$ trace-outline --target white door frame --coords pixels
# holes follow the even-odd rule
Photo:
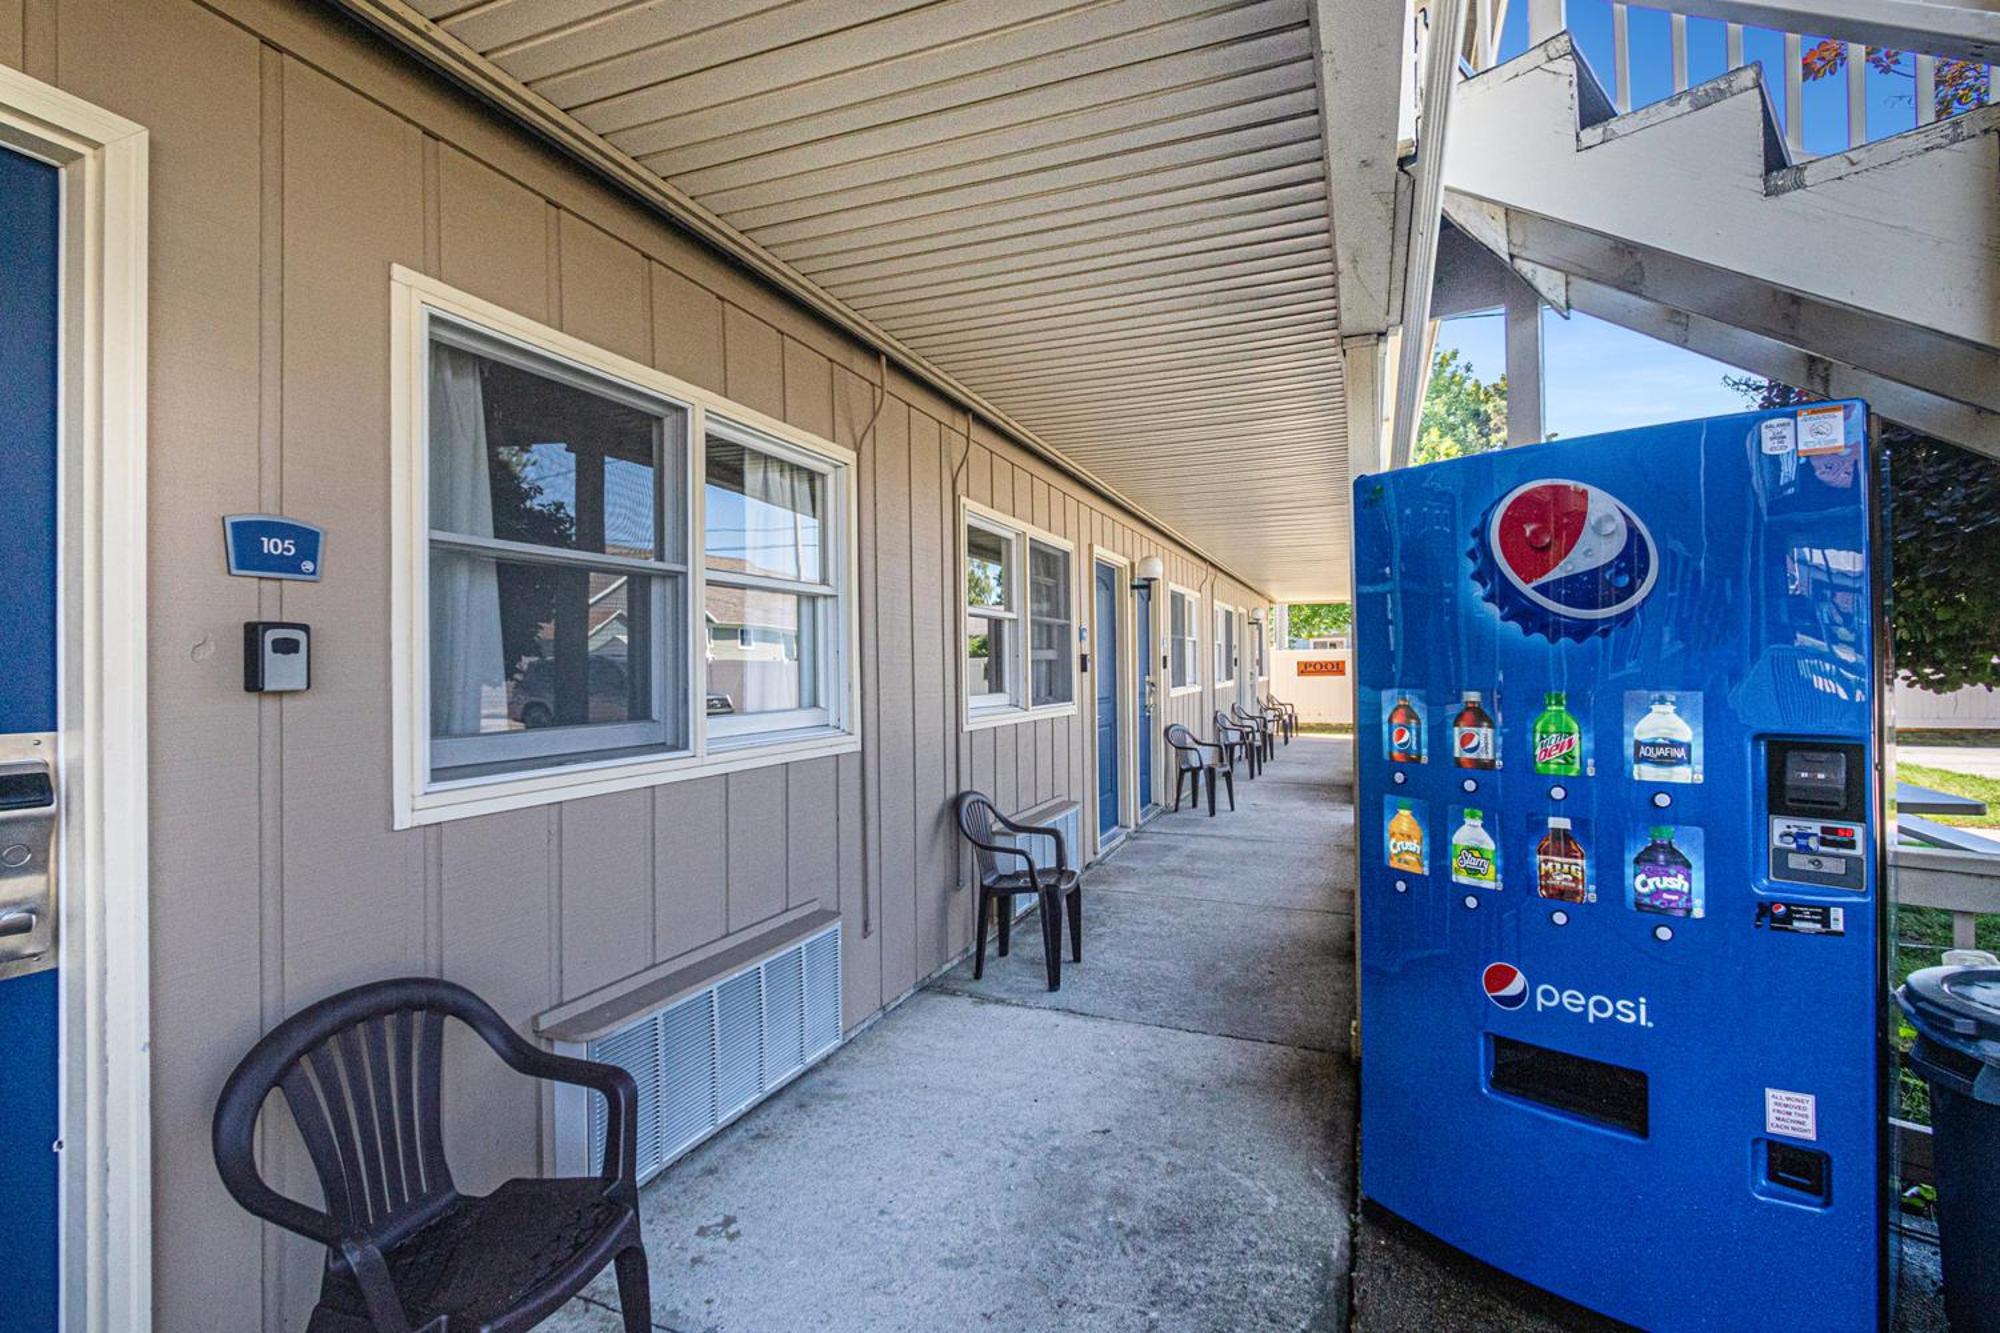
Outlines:
[[[7,67],[0,65],[0,144],[57,166],[63,187],[60,379],[60,799],[63,817],[60,875],[60,1233],[62,1326],[77,1333],[102,1333],[151,1327],[151,1258],[146,665],[147,135],[143,128]]]

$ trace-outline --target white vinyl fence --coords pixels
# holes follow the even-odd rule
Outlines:
[[[1985,687],[1967,688],[1946,694],[1937,694],[1898,683],[1895,701],[1895,721],[1898,729],[1934,729],[1957,728],[2000,729],[2000,690]]]
[[[1351,725],[1354,717],[1353,706],[1352,654],[1350,650],[1315,649],[1311,650],[1276,649],[1272,653],[1270,689],[1278,698],[1297,707],[1301,722]]]

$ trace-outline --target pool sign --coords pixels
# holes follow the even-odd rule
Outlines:
[[[276,515],[230,515],[224,518],[228,572],[234,576],[319,581],[322,567],[323,528]]]

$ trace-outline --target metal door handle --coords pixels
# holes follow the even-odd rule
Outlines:
[[[34,933],[37,923],[37,915],[32,911],[21,910],[0,915],[0,937],[8,937]]]

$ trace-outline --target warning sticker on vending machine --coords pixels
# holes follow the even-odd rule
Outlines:
[[[1845,406],[1836,403],[1799,409],[1798,415],[1798,431],[1797,452],[1803,456],[1842,452],[1846,443],[1845,420]]]
[[[1812,1094],[1765,1088],[1766,1132],[1807,1141],[1816,1141],[1816,1096]]]

